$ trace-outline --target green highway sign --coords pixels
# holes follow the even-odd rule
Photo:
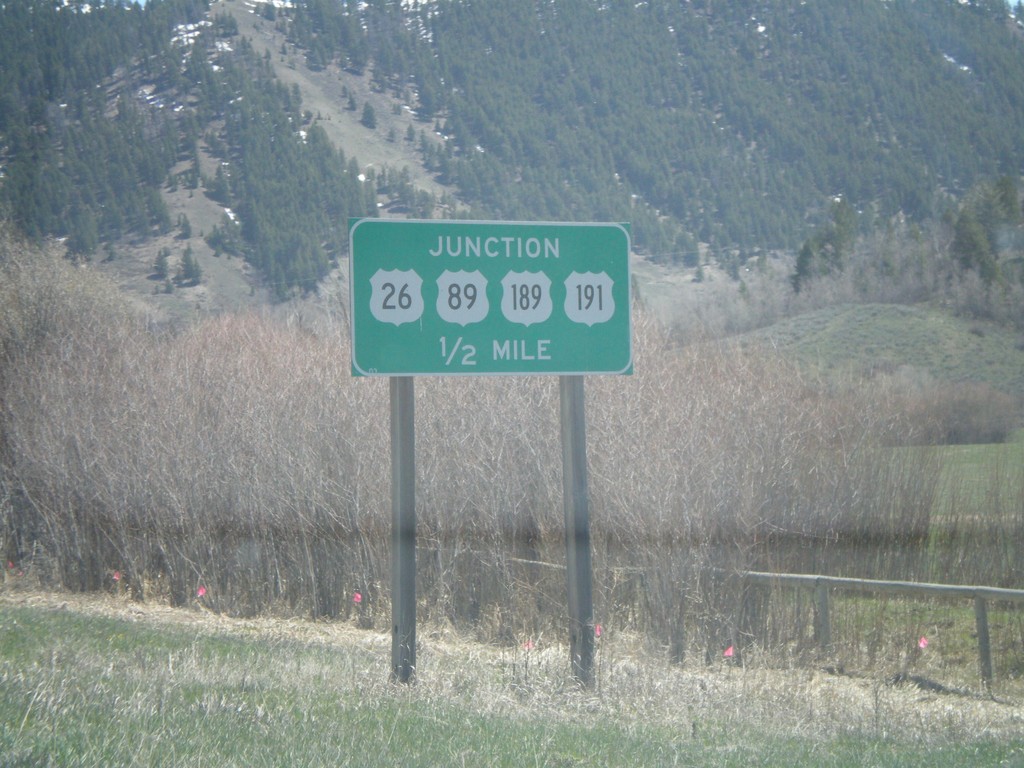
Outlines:
[[[350,291],[353,375],[388,375],[615,374],[632,372],[629,254],[630,244],[627,226],[609,223],[491,222],[448,220],[393,220],[366,218],[350,221]]]

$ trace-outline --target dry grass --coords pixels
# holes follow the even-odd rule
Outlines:
[[[209,685],[240,684],[256,690],[315,691],[326,683],[342,699],[354,694],[365,702],[393,700],[455,708],[507,722],[546,722],[598,727],[603,724],[659,726],[683,739],[721,740],[722,747],[735,741],[735,735],[753,731],[779,738],[831,741],[844,738],[860,738],[920,745],[968,744],[986,741],[1019,741],[1024,730],[1024,688],[996,700],[964,691],[939,693],[908,685],[891,685],[876,677],[829,674],[818,670],[784,670],[714,664],[667,667],[663,660],[650,656],[641,638],[629,633],[608,633],[598,644],[598,685],[592,693],[583,693],[566,681],[567,649],[557,642],[542,641],[533,649],[501,649],[472,641],[446,627],[424,628],[416,686],[400,691],[387,684],[390,642],[388,635],[359,629],[351,622],[312,622],[274,618],[234,619],[204,611],[135,604],[114,598],[53,593],[1,591],[0,616],[11,607],[30,607],[44,613],[55,609],[85,616],[110,617],[158,631],[163,627],[200,639],[220,636],[241,639],[269,649],[292,641],[322,649],[321,665],[296,661],[282,669],[227,661],[213,665],[172,651],[172,668],[137,670],[154,687],[195,683]],[[88,677],[88,667],[108,665],[109,658],[89,658],[87,652],[77,658],[81,669],[63,669],[66,678]]]

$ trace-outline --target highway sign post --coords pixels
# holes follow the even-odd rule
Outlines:
[[[593,686],[594,631],[583,375],[632,373],[632,360],[628,229],[620,224],[357,219],[350,222],[350,299],[353,376],[390,376],[392,488],[392,679],[411,682],[416,669],[415,556],[414,375],[559,375],[563,474],[563,505],[566,524],[570,656],[573,676],[585,687]]]

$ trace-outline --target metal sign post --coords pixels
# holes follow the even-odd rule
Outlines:
[[[391,377],[390,382],[392,492],[392,545],[391,570],[392,592],[392,680],[405,683],[412,679],[416,665],[416,588],[415,584],[416,556],[414,399],[414,380],[410,377]]]
[[[585,426],[584,391],[584,378],[580,376],[562,376],[560,380],[560,410],[563,465],[563,501],[567,551],[568,603],[570,627],[570,653],[573,676],[585,687],[593,686],[594,627],[592,601],[592,577]]]

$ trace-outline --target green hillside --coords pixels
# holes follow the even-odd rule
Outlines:
[[[947,310],[923,305],[914,306],[868,304],[839,306],[802,314],[748,335],[745,339],[765,343],[793,355],[807,367],[826,376],[895,374],[955,383],[985,383],[998,390],[1024,396],[1024,338],[1017,332],[993,323],[956,317]]]

